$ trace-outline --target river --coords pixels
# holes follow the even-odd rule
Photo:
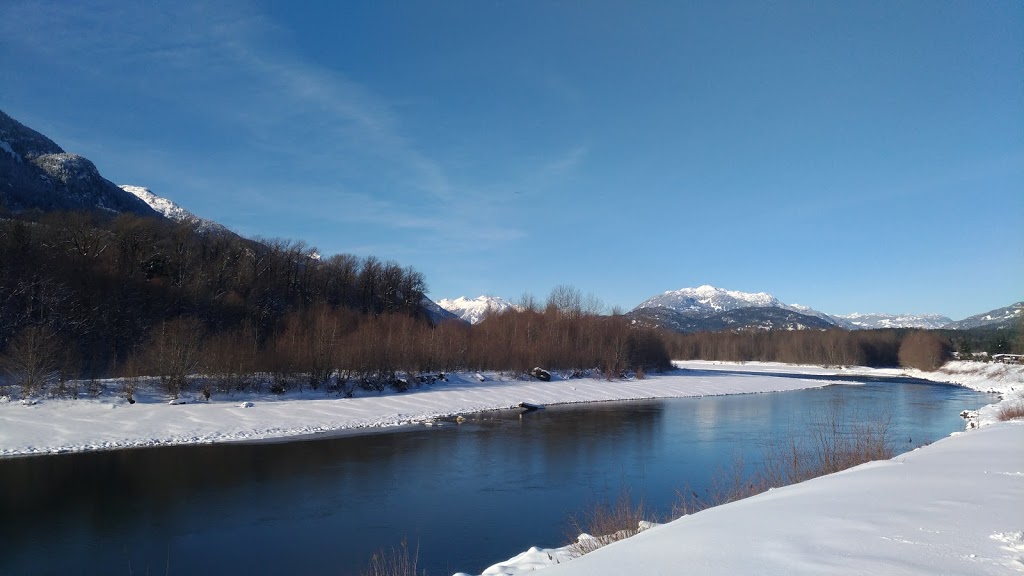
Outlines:
[[[555,547],[567,541],[567,518],[600,498],[614,498],[624,484],[656,513],[667,513],[681,488],[703,494],[716,472],[731,467],[738,456],[755,464],[766,440],[802,433],[809,417],[840,403],[849,419],[891,418],[891,438],[898,453],[936,440],[964,427],[958,413],[994,401],[994,397],[959,387],[921,382],[865,380],[859,384],[768,394],[558,406],[523,414],[506,411],[468,415],[465,422],[375,434],[283,442],[166,447],[0,460],[0,574],[357,574],[375,550],[398,545],[404,537],[419,553],[419,566],[433,576],[480,570],[534,545]]]

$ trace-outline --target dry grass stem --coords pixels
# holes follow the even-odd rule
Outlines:
[[[418,547],[414,550],[409,549],[407,540],[403,539],[399,547],[388,550],[383,549],[373,555],[366,570],[361,572],[361,576],[417,576]]]

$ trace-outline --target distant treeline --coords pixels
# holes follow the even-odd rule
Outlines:
[[[306,243],[287,240],[248,240],[229,234],[196,232],[190,225],[131,215],[108,216],[74,212],[0,217],[0,359],[4,372],[30,391],[78,378],[158,375],[172,394],[188,383],[188,374],[208,373],[225,388],[247,388],[266,380],[251,377],[257,373],[271,376],[278,390],[296,386],[401,385],[407,374],[460,369],[525,371],[535,366],[558,370],[598,369],[616,376],[628,370],[667,368],[669,357],[657,332],[631,325],[622,316],[598,316],[573,287],[558,287],[543,308],[533,305],[488,319],[474,328],[457,321],[433,326],[420,305],[427,285],[420,272],[372,257],[340,255],[321,260]]]
[[[966,357],[975,352],[999,353],[1024,352],[1024,335],[1019,328],[1006,330],[928,330],[910,329],[846,330],[836,328],[828,330],[719,332],[705,332],[690,334],[665,334],[666,347],[673,359],[683,360],[690,359],[733,361],[757,361],[825,365],[853,365],[877,367],[906,366],[932,371],[951,358],[955,350]]]

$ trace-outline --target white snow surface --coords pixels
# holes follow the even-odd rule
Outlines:
[[[1024,401],[1024,366],[952,361],[937,372],[856,367],[833,368],[779,364],[688,361],[675,363],[678,367],[699,373],[709,372],[769,374],[909,376],[964,385],[980,391],[1000,393],[1002,402],[984,407],[971,417],[976,427],[886,461],[874,462],[687,516],[574,559],[568,546],[547,549],[537,547],[484,570],[480,576],[518,576],[541,569],[549,576],[654,576],[684,574],[721,575],[745,574],[774,575],[886,574],[915,575],[950,574],[1011,574],[1024,572],[1024,449],[1024,421],[998,422],[995,415],[1000,405]]]
[[[522,571],[515,564],[489,568],[483,575],[519,575],[542,567],[546,576],[617,576],[625,574],[652,576],[686,574],[715,575],[863,575],[1012,574],[1024,571],[1024,443],[1024,420],[990,426],[954,436],[886,461],[868,463],[846,471],[767,492],[751,498],[706,510],[651,529],[567,562],[558,550],[531,549],[532,554],[511,560],[525,563]],[[551,557],[562,560],[561,564],[543,566],[543,559]]]
[[[130,185],[119,185],[121,189],[134,195],[145,202],[157,212],[170,219],[179,222],[193,222],[200,219],[192,213],[186,210],[172,201],[154,194],[149,188]]]
[[[500,297],[482,295],[474,299],[470,299],[462,296],[454,299],[441,299],[436,302],[438,306],[456,315],[460,318],[475,325],[485,318],[488,313],[499,313],[506,310],[516,308],[514,304]]]
[[[432,423],[438,418],[486,410],[512,408],[523,402],[541,405],[670,397],[685,397],[794,390],[827,385],[827,381],[772,377],[768,375],[692,374],[682,370],[641,380],[564,379],[556,378],[552,381],[520,380],[496,373],[448,375],[449,379],[401,393],[358,392],[355,398],[343,398],[309,390],[304,393],[216,396],[210,401],[186,397],[184,403],[168,404],[169,397],[136,393],[137,404],[129,404],[115,394],[117,381],[104,381],[107,392],[95,399],[62,400],[43,398],[28,406],[12,399],[0,399],[0,456],[58,453],[145,446],[267,439],[311,434],[349,432],[400,425]]]
[[[143,201],[153,209],[167,218],[174,221],[193,225],[197,230],[206,231],[223,232],[227,230],[224,226],[216,222],[197,216],[169,199],[156,195],[149,188],[130,185],[118,185],[121,189],[134,195]],[[309,257],[319,260],[321,256],[315,252],[310,252]]]

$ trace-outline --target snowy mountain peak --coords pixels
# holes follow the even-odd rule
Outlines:
[[[119,185],[121,189],[135,196],[144,202],[157,212],[171,220],[194,225],[195,229],[202,232],[228,232],[225,227],[215,222],[197,216],[170,200],[156,195],[149,188],[130,185]]]
[[[787,305],[771,295],[763,292],[755,293],[728,290],[707,285],[668,291],[648,299],[635,308],[630,314],[643,321],[682,332],[729,329],[821,329],[838,326],[849,327],[844,322],[803,305]]]
[[[658,307],[663,307],[696,312],[715,312],[754,307],[774,307],[785,308],[786,306],[773,296],[766,293],[749,293],[738,291],[732,291],[708,285],[703,285],[696,288],[684,288],[677,290],[667,291],[660,295],[651,298],[640,304],[637,308]]]
[[[847,321],[855,328],[866,329],[911,328],[939,329],[953,321],[949,318],[939,314],[924,314],[920,315],[902,314],[869,313],[864,314],[855,312],[847,315],[838,315],[834,317]]]
[[[172,220],[179,222],[192,222],[198,220],[198,217],[168,199],[158,196],[149,189],[144,187],[129,185],[119,185],[121,189],[132,194],[142,200],[159,213]]]
[[[511,302],[499,297],[483,295],[472,300],[461,296],[454,299],[442,299],[437,301],[437,305],[472,324],[478,323],[491,313],[498,313],[515,307]]]

